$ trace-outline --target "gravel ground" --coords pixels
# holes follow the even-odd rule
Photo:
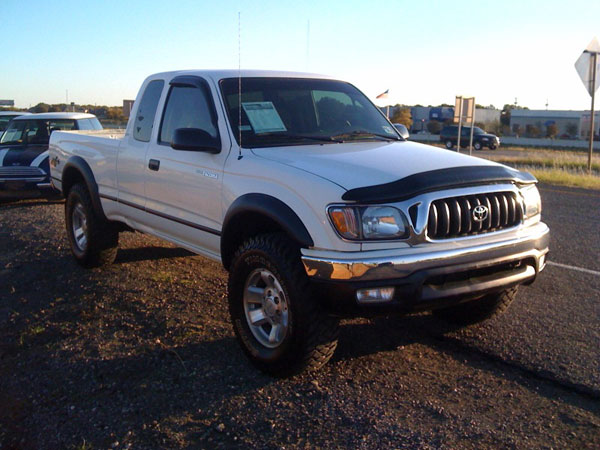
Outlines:
[[[63,204],[31,200],[0,205],[0,448],[46,449],[63,448],[459,448],[598,448],[600,444],[600,401],[598,377],[598,279],[549,267],[534,286],[526,289],[504,317],[465,331],[451,330],[429,315],[345,321],[342,326],[339,347],[332,361],[321,371],[280,381],[260,374],[246,361],[234,338],[226,307],[226,273],[216,264],[143,234],[122,233],[117,263],[105,269],[83,270],[70,256],[63,227]]]

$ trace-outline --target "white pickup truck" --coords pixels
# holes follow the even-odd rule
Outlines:
[[[110,131],[54,132],[49,140],[52,183],[66,198],[66,229],[74,257],[85,267],[111,263],[116,257],[119,232],[135,230],[151,234],[222,263],[229,272],[228,299],[232,323],[242,349],[259,369],[279,377],[323,366],[335,352],[339,317],[431,311],[445,319],[463,325],[479,322],[505,310],[516,295],[517,285],[530,284],[544,267],[549,238],[549,228],[540,221],[541,203],[534,176],[501,165],[439,148],[408,142],[363,94],[349,83],[311,74],[253,71],[180,71],[151,75],[141,86],[124,136]]]

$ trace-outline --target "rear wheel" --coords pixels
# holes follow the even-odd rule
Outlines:
[[[112,263],[116,257],[118,245],[118,232],[114,224],[98,216],[94,210],[89,193],[84,185],[76,184],[70,189],[65,205],[65,216],[66,230],[72,253],[79,264],[85,267],[97,267]]]
[[[480,150],[482,149],[482,146],[480,142],[476,142],[474,145],[475,150],[479,151]]]
[[[466,326],[481,322],[503,313],[506,311],[516,296],[518,288],[514,287],[497,293],[489,294],[477,300],[433,311],[434,315],[446,321],[457,325]]]
[[[236,252],[230,270],[228,295],[230,313],[236,335],[243,350],[253,364],[261,370],[272,375],[282,377],[320,368],[331,358],[337,345],[338,321],[327,314],[312,295],[307,276],[301,264],[299,251],[292,241],[280,234],[268,234],[248,239]]]
[[[447,149],[451,149],[453,148],[453,144],[451,140],[446,140],[445,145]]]

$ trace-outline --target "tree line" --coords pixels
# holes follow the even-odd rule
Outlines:
[[[96,115],[100,120],[117,123],[123,123],[127,122],[127,117],[124,116],[122,106],[90,105],[91,104],[78,105],[72,105],[64,103],[50,104],[41,102],[30,108],[1,108],[1,110],[23,111],[33,113],[62,112],[87,112]]]

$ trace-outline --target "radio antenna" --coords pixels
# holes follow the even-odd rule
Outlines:
[[[239,147],[238,160],[242,158],[241,150],[242,146],[242,103],[241,101],[242,95],[241,88],[242,90],[241,81],[241,12],[238,11],[238,137]]]

